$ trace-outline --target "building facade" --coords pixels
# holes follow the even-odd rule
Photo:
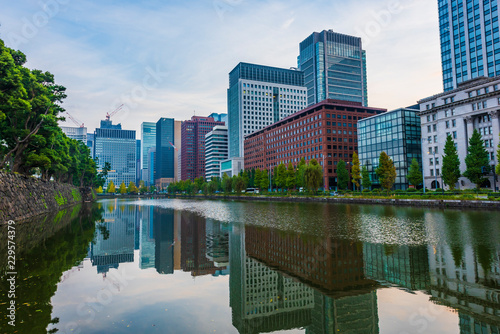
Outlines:
[[[298,68],[304,72],[305,82],[307,89],[307,107],[327,99],[332,99],[362,103],[364,107],[368,105],[367,90],[366,54],[362,47],[361,38],[337,33],[330,30],[324,30],[320,32],[314,32],[299,44],[300,53],[298,59]]]
[[[152,147],[156,147],[156,123],[152,122],[143,122],[141,125],[141,156],[142,160],[141,165],[142,180],[144,181],[146,185],[154,184],[154,181],[149,178],[150,171],[148,170],[150,166],[148,161],[148,150]]]
[[[101,121],[101,128],[97,128],[94,133],[94,155],[98,160],[98,170],[102,170],[106,162],[110,163],[111,167],[104,187],[107,188],[110,181],[113,181],[117,189],[123,181],[127,187],[130,182],[136,182],[136,134],[135,130],[122,130],[120,124],[116,125],[112,125],[110,121],[103,123]],[[102,127],[104,124],[105,128]]]
[[[304,86],[304,75],[301,71],[244,63],[239,63],[229,74],[228,107],[229,157],[243,157],[244,152],[243,145],[244,137],[302,109],[306,107],[306,90]]]
[[[239,175],[240,171],[244,170],[244,158],[240,157],[234,157],[236,158],[231,158],[220,162],[220,175],[221,179],[226,173],[229,177],[231,177],[235,175]]]
[[[223,122],[216,121],[210,117],[193,116],[190,120],[183,122],[181,128],[182,145],[181,160],[181,167],[182,165],[181,176],[181,180],[193,180],[199,177],[205,177],[205,137],[216,125],[224,126]]]
[[[349,103],[344,101],[324,100],[246,137],[245,142],[245,169],[272,169],[281,163],[287,164],[291,163],[296,167],[303,157],[307,163],[315,158],[323,168],[324,182],[325,187],[333,189],[337,188],[337,164],[341,160],[352,164],[352,154],[358,149],[357,134],[357,122],[361,119],[385,112],[387,109],[370,108],[361,106],[361,103]]]
[[[424,178],[426,187],[431,189],[442,188],[443,184],[441,177],[442,163],[442,156],[444,152],[444,145],[449,134],[455,142],[460,161],[460,169],[462,173],[466,170],[465,160],[469,140],[474,130],[478,130],[484,141],[484,145],[489,155],[491,167],[498,164],[496,153],[499,142],[500,124],[499,120],[500,106],[500,79],[482,77],[465,82],[456,89],[432,96],[419,101],[421,122],[423,167]],[[472,188],[476,187],[466,178],[461,176],[456,186],[457,189]],[[492,189],[496,182],[491,174],[483,186]]]
[[[416,158],[420,166],[422,166],[421,137],[421,128],[419,112],[419,105],[407,108],[401,108],[378,115],[369,117],[358,121],[358,148],[360,165],[367,167],[372,182],[372,186],[380,187],[378,177],[375,171],[378,167],[380,154],[385,151],[393,161],[396,169],[396,179],[394,185],[394,189],[399,189],[406,190],[409,186],[407,176],[412,160]]]
[[[181,146],[180,127],[181,122],[170,118],[161,118],[156,124],[156,141],[155,160],[156,158],[155,183],[158,188],[163,189],[171,183],[176,181],[177,167],[177,153],[176,155],[177,148]]]
[[[61,129],[65,135],[69,138],[81,141],[85,144],[87,145],[87,128],[85,127],[73,127],[61,126]]]
[[[497,1],[481,0],[438,0],[441,51],[443,82],[444,92],[457,88],[460,83],[482,76],[492,77],[500,75],[500,45]]]
[[[215,126],[212,131],[206,134],[205,139],[205,177],[207,181],[215,177],[219,177],[220,173],[220,163],[228,158],[228,130],[227,126]]]
[[[209,117],[214,118],[215,121],[224,122],[227,127],[228,119],[228,115],[225,113],[213,113],[208,116]]]

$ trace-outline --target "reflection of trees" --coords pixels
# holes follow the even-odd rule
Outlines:
[[[95,221],[101,219],[102,211],[86,206],[81,209],[79,216],[71,220],[71,213],[66,213],[58,224],[67,224],[52,235],[45,238],[30,248],[24,248],[21,244],[16,251],[16,269],[17,273],[16,280],[16,327],[10,328],[0,328],[0,333],[12,329],[19,333],[46,333],[47,326],[51,323],[57,323],[58,319],[51,319],[52,307],[50,300],[57,290],[57,285],[63,272],[78,264],[86,255],[89,244],[93,237],[95,228]],[[5,277],[1,277],[0,287],[2,302],[7,302],[8,283]],[[44,224],[48,225],[53,224],[54,218],[46,220]],[[31,228],[31,223],[25,228]],[[54,328],[51,332],[58,331]]]
[[[450,248],[454,259],[455,266],[459,267],[462,265],[464,253],[464,242],[462,238],[463,233],[461,221],[461,213],[458,211],[445,211],[443,214],[444,222],[446,229],[446,235],[448,242]]]

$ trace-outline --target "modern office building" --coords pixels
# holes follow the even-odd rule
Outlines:
[[[85,144],[87,144],[87,128],[85,127],[75,127],[61,126],[62,132],[69,138],[81,141]]]
[[[302,157],[308,162],[315,158],[323,168],[324,182],[325,187],[333,189],[337,188],[337,171],[336,166],[340,159],[351,164],[352,154],[358,149],[357,136],[357,122],[361,119],[383,113],[386,109],[362,107],[360,103],[330,100],[324,100],[250,135],[245,138],[245,151],[244,164],[246,169],[272,169],[281,163],[297,166]]]
[[[178,155],[176,154],[177,148],[181,147],[181,138],[180,134],[181,122],[170,118],[161,118],[156,124],[156,153],[155,160],[156,158],[155,183],[158,189],[164,189],[170,183],[176,181],[177,163],[177,159]]]
[[[213,113],[208,116],[214,119],[215,121],[224,122],[227,127],[228,117],[226,113]]]
[[[358,121],[358,148],[360,165],[367,167],[372,183],[372,187],[380,187],[379,179],[375,169],[378,169],[380,153],[385,152],[393,160],[397,176],[393,188],[398,189],[406,190],[409,186],[407,175],[413,158],[417,159],[419,166],[422,166],[421,139],[421,128],[419,112],[419,104],[411,107],[398,109],[381,114],[362,119]]]
[[[298,59],[298,67],[304,74],[307,91],[307,107],[327,99],[341,100],[362,103],[363,107],[368,105],[367,92],[366,55],[362,47],[361,38],[337,33],[330,30],[323,30],[321,33],[314,32],[300,43],[300,53]]]
[[[108,172],[108,176],[104,187],[106,188],[111,180],[114,184],[118,188],[123,181],[127,187],[130,182],[136,182],[136,134],[135,130],[121,130],[121,124],[116,125],[112,125],[111,121],[101,121],[101,127],[96,129],[94,133],[94,155],[98,160],[98,170],[102,170],[106,162],[110,163],[112,169]]]
[[[160,274],[173,274],[174,270],[174,209],[169,209],[154,207],[153,212],[155,221],[153,226],[155,245],[155,254],[154,258],[156,271]]]
[[[148,150],[152,147],[156,147],[156,123],[152,122],[143,122],[141,125],[141,160],[142,158],[141,167],[142,179],[146,185],[154,184],[154,180],[151,180],[149,177],[150,172],[149,171],[150,166],[148,161]]]
[[[438,0],[440,36],[443,81],[444,91],[456,89],[460,83],[483,76],[492,77],[500,75],[500,46],[497,1],[481,0],[456,0],[452,1]]]
[[[205,177],[205,136],[216,126],[224,126],[224,122],[216,121],[210,117],[193,116],[191,119],[183,122],[181,128],[182,145],[181,160],[181,167],[182,165],[181,176],[181,180],[193,180],[199,177]]]
[[[148,166],[152,166],[148,169],[148,174],[147,176],[150,183],[149,186],[154,185],[156,184],[152,181],[157,179],[156,178],[156,146],[148,148]]]
[[[304,86],[304,73],[295,69],[287,69],[244,63],[239,63],[229,74],[228,105],[228,112],[229,150],[229,157],[243,157],[243,145],[244,137],[302,109],[306,107],[306,90]]]
[[[141,140],[136,140],[136,185],[138,186],[141,179],[142,179],[141,166]]]
[[[206,180],[210,180],[213,177],[220,177],[220,167],[221,161],[228,159],[228,130],[227,126],[215,126],[212,131],[206,134],[205,139],[205,175]]]
[[[91,157],[94,158],[94,133],[87,133],[87,140],[86,144],[89,148],[91,152]]]
[[[500,101],[500,78],[490,78],[482,77],[459,84],[459,88],[419,100],[420,109],[422,141],[423,171],[426,187],[434,189],[443,187],[441,176],[442,164],[442,157],[447,136],[451,135],[455,142],[460,161],[460,169],[462,173],[466,170],[465,160],[469,140],[474,130],[479,131],[484,141],[485,147],[489,154],[491,166],[499,164],[496,155],[496,151],[499,143],[500,123],[499,117]],[[472,188],[476,187],[467,178],[461,177],[456,185],[456,189]],[[483,186],[492,189],[496,182],[491,174]]]
[[[240,173],[240,171],[244,170],[244,158],[242,157],[236,157],[230,159],[224,160],[220,162],[220,175],[221,179],[226,173],[229,177],[231,177]]]

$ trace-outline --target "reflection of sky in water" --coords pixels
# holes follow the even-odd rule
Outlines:
[[[119,224],[109,216],[127,214],[128,209],[153,212],[152,207],[167,209],[169,213],[192,212],[181,216],[183,224],[195,219],[204,226],[201,238],[205,236],[205,218],[232,223],[224,227],[231,237],[240,232],[243,252],[237,255],[229,245],[231,276],[214,276],[210,274],[194,277],[189,271],[175,270],[173,274],[160,275],[154,267],[141,270],[140,250],[134,250],[134,262],[119,263],[118,269],[111,268],[105,276],[86,258],[81,269],[71,271],[59,285],[56,293],[51,300],[53,307],[52,318],[57,317],[61,320],[55,327],[62,333],[236,333],[234,304],[245,310],[245,301],[234,293],[247,288],[241,288],[252,276],[242,268],[249,263],[244,252],[245,229],[249,235],[265,236],[267,230],[245,228],[240,224],[250,224],[286,230],[294,238],[300,238],[300,234],[319,236],[333,235],[340,245],[355,248],[362,253],[366,273],[373,275],[369,279],[378,279],[382,284],[370,298],[370,290],[352,296],[329,298],[330,305],[347,318],[330,318],[329,328],[345,328],[345,323],[355,326],[356,319],[350,319],[346,305],[353,308],[351,317],[356,315],[356,302],[367,311],[379,333],[459,333],[459,312],[445,305],[453,304],[456,261],[465,275],[472,271],[459,261],[476,263],[475,277],[462,277],[469,290],[480,298],[484,297],[484,287],[477,280],[491,279],[484,267],[499,268],[498,258],[491,258],[491,262],[477,260],[477,247],[470,246],[479,243],[498,256],[498,224],[492,215],[468,212],[370,206],[333,205],[318,203],[286,203],[174,200],[105,201],[100,201],[111,224]],[[412,293],[407,287],[419,285],[397,275],[408,274],[414,278],[426,274],[425,282],[432,286]],[[274,274],[270,279],[285,282],[283,286],[302,285],[294,275]],[[310,327],[275,332],[318,334]],[[438,303],[432,302],[443,289],[449,289],[452,296],[439,295]],[[182,231],[176,230],[176,247],[183,247],[180,243]],[[317,298],[321,295],[316,291],[314,295],[314,312],[318,312]],[[473,230],[472,220],[488,232]],[[422,256],[425,260],[413,258],[413,264],[403,263],[413,256]],[[255,268],[263,268],[267,272],[276,272],[258,263]],[[362,248],[356,248],[356,243],[341,240],[362,241]],[[371,263],[378,257],[384,257],[381,263]],[[241,277],[232,276],[236,266]],[[371,297],[375,306],[366,308]],[[240,286],[235,290],[231,278]],[[394,282],[404,284],[406,288],[396,286]],[[398,268],[411,265],[411,270]],[[453,247],[460,244],[466,245],[461,248]],[[275,236],[281,237],[282,233],[278,231]],[[327,309],[325,302],[321,313]],[[423,273],[409,272],[416,269]],[[395,264],[389,261],[404,261]]]

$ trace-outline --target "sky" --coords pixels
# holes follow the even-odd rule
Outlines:
[[[93,132],[107,113],[123,106],[111,119],[126,129],[136,130],[139,140],[141,122],[156,122],[161,116],[183,120],[189,119],[194,115],[207,116],[211,113],[227,113],[228,74],[240,61],[284,68],[297,67],[298,44],[313,32],[331,29],[337,32],[361,37],[367,55],[368,105],[390,110],[415,104],[417,100],[442,92],[437,4],[437,0],[312,0],[308,1],[290,0],[234,0],[174,1],[156,0],[134,1],[130,0],[88,1],[48,0],[17,0],[3,3],[0,13],[0,37],[8,47],[20,50],[28,56],[27,67],[53,73],[57,83],[66,87],[68,96],[63,104],[63,108]],[[68,118],[62,125],[75,126]]]

